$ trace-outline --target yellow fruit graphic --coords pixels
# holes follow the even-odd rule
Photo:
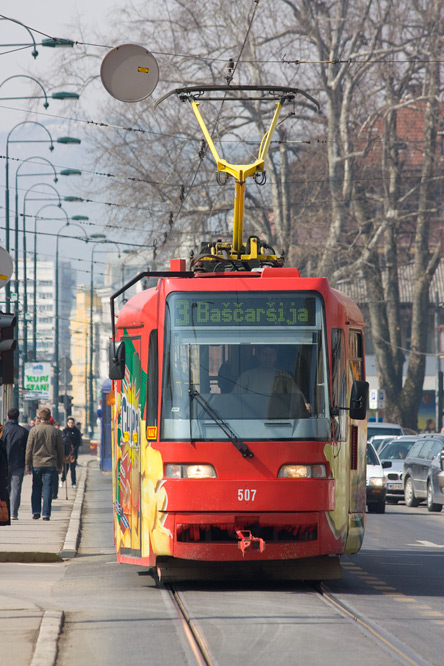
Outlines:
[[[156,512],[156,503],[155,488],[153,483],[149,478],[144,478],[142,481],[142,498],[143,524],[150,532],[154,527]]]
[[[163,478],[163,467],[162,458],[160,452],[154,449],[150,446],[147,446],[146,451],[146,459],[145,474],[148,478],[152,480],[154,484]]]
[[[151,537],[153,549],[154,552],[159,555],[171,555],[171,531],[163,527],[159,527],[152,531]]]
[[[166,490],[163,486],[163,465],[161,453],[149,445],[143,436],[142,440],[144,447],[144,472],[141,483],[143,548],[145,554],[149,553],[149,544],[147,544],[147,536],[149,533],[152,549],[157,554],[171,554],[171,531],[163,527],[167,516],[166,511],[168,500]]]

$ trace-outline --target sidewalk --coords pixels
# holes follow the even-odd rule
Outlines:
[[[53,500],[51,518],[48,522],[32,519],[31,508],[32,475],[25,475],[22,487],[21,503],[18,521],[11,521],[11,526],[0,527],[0,562],[43,562],[60,561],[74,556],[77,550],[80,528],[80,519],[87,475],[88,462],[96,460],[95,456],[88,454],[80,454],[77,467],[77,490],[71,487],[69,473],[67,481],[68,500],[66,497],[66,487],[59,488],[58,499]]]
[[[98,460],[95,455],[81,453],[78,458],[77,473],[77,489],[71,488],[68,474],[68,500],[65,486],[59,488],[58,499],[53,500],[50,522],[32,519],[31,508],[32,476],[26,475],[23,482],[19,519],[11,522],[11,526],[0,527],[0,665],[5,666],[52,666],[56,663],[58,637],[63,625],[64,613],[52,600],[52,590],[63,571],[64,561],[75,556],[79,544],[81,516],[88,474],[88,465]]]

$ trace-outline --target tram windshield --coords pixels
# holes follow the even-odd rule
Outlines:
[[[217,421],[224,421],[241,440],[326,439],[330,428],[326,350],[322,299],[317,294],[296,292],[249,292],[187,293],[171,293],[167,298],[163,374],[161,436],[163,440],[223,440],[227,438]],[[211,411],[202,407],[202,402],[210,406]],[[211,418],[209,412],[216,413],[218,418]],[[196,392],[203,399],[195,401]]]

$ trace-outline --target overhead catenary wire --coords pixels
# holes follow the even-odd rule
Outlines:
[[[252,64],[277,64],[302,65],[330,64],[395,63],[404,64],[413,62],[422,63],[443,63],[444,59],[433,59],[425,58],[415,54],[410,57],[401,58],[397,57],[385,58],[386,57],[369,58],[364,55],[358,55],[347,58],[327,59],[286,59],[286,53],[279,58],[255,59],[239,59],[239,63]],[[158,56],[164,56],[173,58],[177,57],[185,59],[196,59],[200,61],[213,62],[227,62],[227,56],[212,57],[201,54],[180,53],[167,51],[160,51],[152,50],[151,53]],[[48,33],[32,27],[22,22],[23,26],[43,37],[53,40],[63,39],[72,43],[76,46],[86,46],[103,49],[112,49],[116,46],[67,38],[54,37]],[[17,51],[32,48],[33,44],[21,46],[13,50],[0,53],[0,56]],[[8,20],[14,20],[10,18],[0,13],[0,18]],[[252,0],[258,5],[260,0]]]
[[[181,213],[187,197],[190,190],[193,186],[201,166],[206,155],[206,150],[202,148],[198,153],[199,161],[192,176],[190,184],[188,187],[188,191],[183,190],[182,192],[183,196],[181,198],[179,207],[174,220],[170,226],[171,230],[175,221],[177,223],[180,218]],[[255,17],[260,0],[253,0],[254,7],[248,24],[246,35],[238,56],[237,60],[230,69],[231,80],[237,67],[251,30],[252,24]],[[213,128],[211,135],[213,136],[218,125],[224,102],[222,100]]]

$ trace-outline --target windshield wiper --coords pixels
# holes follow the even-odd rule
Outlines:
[[[196,389],[190,385],[189,392],[190,400],[196,400],[197,402],[208,415],[221,429],[234,445],[241,453],[243,457],[253,458],[254,454],[248,447],[236,434],[229,425]]]

